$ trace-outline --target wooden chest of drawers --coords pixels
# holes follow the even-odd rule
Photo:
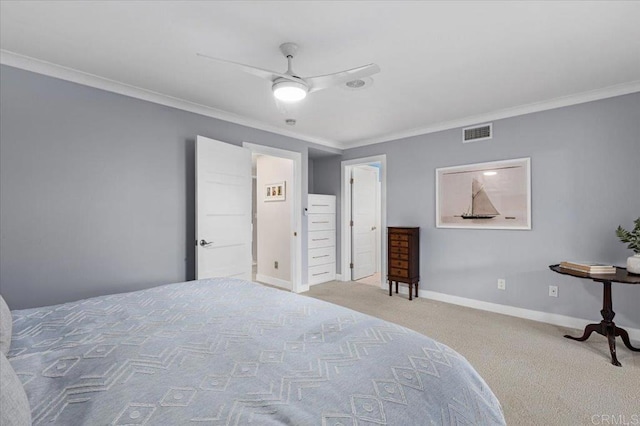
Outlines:
[[[392,284],[395,280],[396,286],[396,293],[398,293],[398,283],[403,282],[409,284],[409,299],[412,300],[413,287],[415,286],[415,297],[418,297],[419,273],[419,261],[420,257],[419,250],[419,227],[388,227],[388,269],[389,295],[392,296]]]

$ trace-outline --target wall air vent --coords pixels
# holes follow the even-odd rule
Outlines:
[[[473,142],[478,141],[492,139],[492,123],[484,124],[466,128],[463,129],[463,143]]]

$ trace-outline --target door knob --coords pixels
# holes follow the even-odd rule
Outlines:
[[[207,241],[203,239],[201,240],[200,241],[200,245],[201,247],[205,247],[209,246],[213,244],[213,242],[207,242]]]
[[[376,226],[372,226],[371,229],[373,231],[377,229],[377,227]]]

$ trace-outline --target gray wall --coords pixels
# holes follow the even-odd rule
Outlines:
[[[68,82],[8,67],[0,67],[0,290],[12,309],[54,304],[96,295],[134,290],[194,278],[194,138],[201,135],[238,145],[244,141],[302,152],[303,206],[306,207],[308,147],[319,146],[302,141]],[[303,250],[306,250],[306,223],[303,219]],[[303,278],[306,282],[306,256],[303,256]]]
[[[565,259],[593,259],[622,265],[630,253],[612,232],[619,223],[629,228],[640,213],[640,93],[493,122],[495,135],[494,140],[462,145],[459,129],[349,150],[341,157],[313,159],[313,192],[340,195],[340,160],[387,153],[388,175],[388,225],[419,225],[422,229],[421,288],[469,298],[578,317],[599,319],[601,288],[589,281],[562,277],[547,270],[547,265]],[[197,134],[239,145],[244,141],[302,152],[303,161],[303,208],[306,204],[308,151],[314,144],[3,66],[0,71],[0,290],[13,309],[63,302],[101,294],[132,290],[194,278],[193,143]],[[434,223],[434,169],[439,167],[528,156],[532,158],[533,231],[515,231],[435,229]],[[617,323],[640,328],[639,293],[634,286],[615,285],[613,292]],[[548,284],[560,285],[560,298],[548,298]],[[496,278],[507,278],[507,291],[496,290]]]
[[[314,176],[314,160],[310,158],[309,157],[308,164],[308,193],[313,195],[314,191],[314,184],[313,180]]]
[[[490,141],[462,144],[460,129],[419,136],[345,151],[342,159],[316,160],[314,164],[314,187],[316,191],[340,194],[340,161],[382,154],[388,155],[387,203],[388,225],[421,226],[421,289],[485,301],[599,321],[602,298],[602,287],[590,281],[561,276],[548,270],[547,266],[562,260],[596,260],[624,266],[628,256],[632,254],[614,235],[618,223],[629,228],[640,214],[640,93],[501,120],[494,121],[494,138]],[[435,168],[520,157],[532,157],[532,231],[435,229]],[[612,290],[617,323],[640,328],[640,287],[616,284]],[[548,285],[559,285],[558,299],[548,297]],[[497,290],[497,278],[506,278],[506,291]]]

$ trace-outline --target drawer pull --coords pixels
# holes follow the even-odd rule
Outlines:
[[[317,224],[325,223],[329,223],[329,221],[312,221],[312,223]]]
[[[311,258],[315,259],[327,257],[329,257],[329,255],[322,255],[320,256],[314,256]]]
[[[329,240],[329,238],[315,238],[317,239],[312,239],[312,241],[320,241]]]
[[[329,207],[329,205],[327,204],[312,204],[312,206],[321,207]]]
[[[330,272],[320,272],[322,273],[318,273],[312,274],[312,276],[316,276],[328,274]]]

